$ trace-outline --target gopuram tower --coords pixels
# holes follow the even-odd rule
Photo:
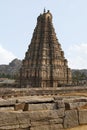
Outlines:
[[[72,80],[71,71],[69,67],[68,69],[67,61],[64,56],[64,52],[62,51],[61,46],[58,40],[57,39],[55,31],[53,27],[52,20],[52,15],[49,10],[46,13],[44,9],[44,13],[39,15],[37,19],[37,24],[34,30],[33,36],[31,40],[31,42],[27,51],[25,55],[25,57],[22,63],[22,66],[20,70],[20,81],[21,87],[57,87],[61,85],[67,85],[71,84],[71,78]]]

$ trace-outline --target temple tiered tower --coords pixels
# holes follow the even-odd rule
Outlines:
[[[61,85],[71,84],[71,80],[72,76],[71,75],[71,71],[69,67],[68,69],[67,61],[64,56],[64,52],[62,51],[61,46],[57,39],[55,31],[53,27],[52,20],[52,15],[49,10],[46,13],[44,9],[44,13],[40,15],[37,19],[37,24],[34,30],[33,37],[32,36],[31,42],[27,51],[25,55],[25,57],[22,63],[23,63],[20,72],[20,79],[21,87],[57,87]]]

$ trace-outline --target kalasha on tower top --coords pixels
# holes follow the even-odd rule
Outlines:
[[[44,9],[44,13],[40,15],[37,19],[37,24],[34,30],[33,36],[31,40],[31,42],[27,51],[25,55],[25,57],[22,63],[23,63],[20,72],[20,81],[21,87],[57,87],[61,85],[71,84],[71,78],[72,80],[71,71],[69,67],[68,69],[67,61],[64,56],[64,52],[62,51],[61,46],[57,39],[55,31],[53,27],[52,20],[52,14],[48,10],[47,13]]]

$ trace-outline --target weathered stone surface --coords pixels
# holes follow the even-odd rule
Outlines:
[[[9,99],[5,100],[4,99],[0,100],[0,107],[5,106],[13,106],[16,102],[16,100],[14,99]]]
[[[65,108],[65,105],[63,101],[56,101],[55,104],[57,108],[57,109],[64,108]]]
[[[15,111],[20,110],[24,110],[25,104],[26,103],[16,103],[14,107],[14,109]]]
[[[32,96],[29,97],[27,96],[23,97],[19,98],[21,97],[18,98],[18,103],[23,103],[23,102],[31,104],[44,103],[50,103],[54,102],[54,98],[52,97],[38,96],[40,97],[36,96],[32,97]],[[43,90],[42,89],[42,91],[43,91]]]
[[[69,110],[65,112],[64,124],[64,128],[68,128],[78,126],[79,124],[78,119],[78,115],[77,110]]]
[[[79,114],[79,124],[82,125],[87,124],[87,109],[80,109],[78,110]]]
[[[34,127],[31,127],[30,130],[59,130],[63,128],[63,125],[61,124],[55,124],[53,125],[46,125]]]
[[[13,102],[13,99],[16,103],[15,99],[20,99],[20,103],[21,102],[24,102],[25,98],[26,97],[27,97],[26,102],[29,101],[30,101],[31,97],[30,97],[32,94],[33,92],[33,96],[37,96],[38,95],[40,96],[45,95],[42,97],[46,97],[44,96],[49,95],[48,99],[49,98],[53,98],[49,96],[52,95],[53,95],[54,99],[57,100],[62,100],[62,98],[64,102],[67,102],[69,99],[70,103],[72,98],[73,101],[74,99],[78,101],[75,102],[85,102],[87,101],[87,97],[82,96],[78,98],[82,100],[80,100],[76,99],[79,97],[77,96],[74,97],[74,95],[70,96],[70,94],[68,93],[74,92],[79,92],[83,93],[87,91],[87,86],[83,86],[75,87],[77,86],[73,87],[75,86],[71,87],[56,87],[58,88],[50,87],[49,89],[47,88],[20,88],[22,89],[18,88],[13,88],[15,89],[9,88],[8,89],[6,88],[5,87],[3,92],[1,88],[0,89],[0,97],[2,97],[3,94],[4,96],[4,92],[6,97],[7,97],[6,99],[10,98],[9,97],[8,95],[10,94],[12,102]],[[61,97],[59,97],[60,96],[56,94],[60,94],[64,94],[62,93],[67,93],[69,94],[69,97],[68,95],[66,99],[66,96],[63,96],[61,95]],[[54,97],[55,95],[59,96],[58,97]],[[2,98],[0,98],[0,102],[2,99]],[[19,97],[21,96],[24,98]],[[8,93],[5,92],[8,91]],[[13,96],[17,95],[16,96],[16,97]],[[53,99],[50,101],[51,102]],[[28,97],[29,95],[29,99]],[[84,99],[81,99],[82,98]],[[22,101],[21,100],[22,98]]]
[[[10,130],[8,129],[13,129],[16,128],[14,129],[19,128],[28,128],[30,126],[30,122],[29,113],[22,113],[8,112],[0,112],[0,129],[6,130],[4,129]]]
[[[15,128],[19,128],[19,124],[17,118],[16,119],[16,114],[15,113],[5,112],[0,112],[0,129],[4,129],[2,130],[6,129],[9,130],[7,129]]]
[[[69,109],[73,109],[81,107],[87,104],[86,102],[69,102],[64,104],[66,105],[67,104],[68,107],[69,105]]]
[[[47,129],[52,129],[58,127],[58,128],[62,128],[64,113],[64,109],[60,109],[58,110],[42,110],[37,112],[37,111],[20,112],[17,111],[13,112],[0,112],[0,130],[3,129],[1,130],[19,129],[30,128],[31,126],[31,129],[37,128],[36,126],[38,126],[38,129],[40,128],[45,129],[47,125]]]
[[[30,118],[29,113],[30,112],[22,112],[24,113],[19,112],[21,113],[16,113],[16,114],[20,128],[26,128],[30,126],[31,126]]]
[[[38,111],[33,111],[29,112],[30,118],[32,122],[32,120],[35,121],[46,120],[50,119],[49,120],[53,119],[57,119],[57,118],[65,116],[64,115],[64,109],[61,109],[57,110],[50,110],[40,111],[36,112]]]
[[[43,103],[41,104],[29,104],[29,108],[28,106],[29,109],[28,110],[36,111],[41,110],[51,110],[55,109],[55,103]]]
[[[31,97],[24,97],[24,100],[21,101],[21,99],[23,99],[23,97],[18,99],[18,98],[11,99],[16,101],[15,107],[17,108],[14,110],[19,110],[17,111],[13,111],[14,105],[10,106],[6,106],[7,104],[0,107],[0,130],[61,130],[61,128],[70,128],[80,125],[78,124],[82,125],[87,124],[87,110],[85,109],[79,108],[76,110],[77,109],[67,110],[66,112],[65,107],[66,106],[63,101],[64,100],[58,99],[60,100],[51,97],[43,96],[35,96]],[[78,102],[74,102],[73,98],[71,99],[71,103],[75,103],[77,106],[82,105],[85,103],[87,103],[83,100],[79,100],[83,102],[80,102],[78,105]],[[67,102],[69,105],[70,101],[70,99],[69,102]],[[20,99],[21,102],[19,102]],[[12,106],[12,111],[11,109]],[[64,98],[66,97],[62,97]],[[25,99],[25,103],[24,101]],[[69,100],[65,100],[67,101]],[[77,99],[76,101],[78,101]],[[46,100],[46,104],[45,102]],[[67,96],[66,98],[67,99]],[[23,111],[20,111],[21,110]]]
[[[38,121],[31,121],[31,126],[40,126],[43,125],[41,126],[46,125],[59,124],[63,124],[63,119],[62,118],[58,118],[56,119],[46,119]]]
[[[16,129],[11,129],[14,130],[30,130],[30,128],[25,128],[21,129],[23,128],[20,128]]]
[[[0,107],[0,111],[14,111],[14,107],[9,107],[11,106],[7,107]]]
[[[0,130],[30,130],[29,126],[28,128],[16,128],[6,129],[9,127],[5,128],[4,127],[1,129]]]

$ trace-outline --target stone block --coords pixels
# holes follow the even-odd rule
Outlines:
[[[55,104],[53,103],[44,103],[40,104],[29,104],[29,109],[28,110],[36,111],[41,110],[53,110],[55,108]]]
[[[87,124],[87,109],[82,109],[77,111],[79,111],[79,124],[82,125]]]
[[[65,103],[65,107],[66,105],[69,106],[69,109],[73,109],[81,107],[87,104],[86,102],[68,102],[70,103]],[[67,109],[67,108],[66,107],[66,109]]]
[[[63,119],[59,118],[57,119],[53,119],[49,120],[51,119],[46,119],[38,121],[31,121],[31,126],[39,126],[43,125],[41,126],[46,125],[59,124],[63,124]]]
[[[15,113],[7,112],[0,112],[0,129],[4,129],[2,130],[6,129],[9,130],[7,129],[19,128],[19,124],[17,118],[16,119],[16,114]]]
[[[24,110],[25,104],[26,103],[16,103],[14,107],[15,112],[16,111],[20,110]]]
[[[16,102],[16,100],[14,99],[9,99],[5,100],[3,99],[1,100],[0,101],[0,107],[5,106],[11,106],[15,104]]]
[[[41,111],[36,112],[38,111],[30,111],[29,113],[31,121],[38,121],[42,120],[46,120],[50,119],[48,120],[54,119],[58,119],[60,117],[64,117],[64,109],[61,109],[57,110],[47,110],[43,111],[45,110]]]
[[[77,110],[69,110],[65,112],[64,123],[64,128],[69,128],[74,127],[79,125],[78,119],[78,115]]]
[[[63,125],[61,124],[55,124],[53,125],[45,125],[41,126],[31,127],[30,130],[59,130],[63,128]]]
[[[25,104],[23,111],[28,111],[29,109],[29,105],[30,104],[26,103]]]
[[[60,101],[57,101],[55,102],[56,106],[57,109],[64,108],[65,108],[65,106],[64,102]]]
[[[21,112],[23,113],[18,112],[20,113],[16,112],[0,112],[0,130],[3,129],[1,130],[6,130],[4,129],[8,130],[12,129],[13,130],[13,129],[24,128],[29,128],[27,127],[31,126],[29,115],[29,113],[24,112],[26,113]]]
[[[21,113],[16,113],[16,116],[18,120],[19,126],[20,124],[20,128],[26,128],[30,126],[31,126],[30,118],[29,113],[30,112],[21,112],[23,113],[19,112]]]
[[[35,104],[46,103],[50,103],[54,102],[54,98],[52,97],[36,96],[30,97],[29,98],[25,96],[26,97],[20,98],[18,98],[18,102],[21,103],[25,102],[26,103],[31,104]],[[34,89],[33,91],[35,91]],[[43,90],[42,89],[42,91],[43,91]],[[37,94],[36,93],[36,95],[37,95]]]
[[[11,106],[7,107],[0,107],[0,111],[14,111],[14,107],[9,107]]]
[[[30,128],[25,128],[21,129],[23,128],[20,128],[16,129],[11,129],[14,130],[30,130]]]

